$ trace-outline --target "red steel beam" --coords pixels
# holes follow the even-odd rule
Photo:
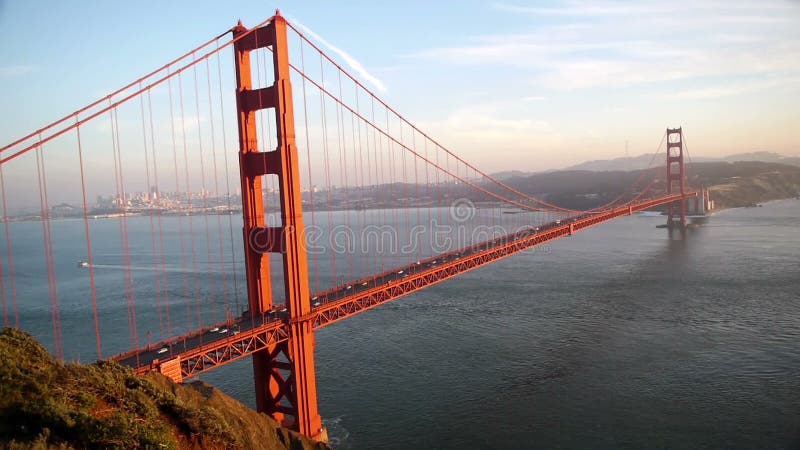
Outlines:
[[[160,367],[168,364],[173,360],[178,360],[180,364],[180,379],[172,377],[177,381],[196,375],[270,347],[288,340],[288,330],[282,321],[274,321],[254,328],[231,334],[221,339],[215,340],[170,356],[165,359],[156,359],[135,369],[137,373],[141,374],[151,370],[160,371]],[[140,348],[139,353],[151,352],[156,349],[170,346],[183,341],[182,339],[171,340],[172,344],[163,342],[144,350]],[[116,356],[112,359],[119,361],[129,357],[130,352]]]

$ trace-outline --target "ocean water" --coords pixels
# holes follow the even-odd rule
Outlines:
[[[336,449],[560,448],[800,448],[800,200],[765,203],[764,207],[721,211],[680,239],[670,239],[666,230],[655,228],[664,218],[642,215],[623,218],[501,261],[320,330],[316,336],[316,361],[319,407]],[[191,326],[196,312],[188,308],[196,288],[202,294],[228,283],[233,287],[233,262],[203,258],[179,257],[179,234],[169,231],[168,289],[152,290],[151,253],[132,251],[135,278],[139,342],[149,330],[155,337],[159,320],[153,298],[159,296],[173,306],[172,331]],[[49,345],[52,340],[46,278],[32,268],[41,263],[41,229],[38,223],[12,223],[21,325]],[[93,359],[95,351],[85,270],[76,269],[73,254],[85,254],[85,242],[77,239],[56,249],[65,346],[68,359]],[[114,239],[116,221],[92,221],[93,233],[108,233],[109,246],[96,236],[96,257],[104,353],[126,350],[129,341],[122,271],[101,265],[120,251]],[[202,379],[253,406],[252,370],[248,359],[202,375]],[[84,225],[80,221],[54,226],[54,235],[68,238]],[[204,323],[223,313],[222,299],[215,310],[203,310]],[[148,228],[148,218],[139,218],[128,226]],[[379,265],[379,258],[364,262],[364,271]],[[132,249],[149,247],[151,242],[131,242]],[[240,287],[229,294],[244,303]],[[195,217],[195,227],[202,229],[203,219]],[[221,244],[235,249],[239,241]]]

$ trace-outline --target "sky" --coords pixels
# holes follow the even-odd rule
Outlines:
[[[135,2],[0,0],[0,143],[5,144],[113,90],[233,26],[239,18],[249,27],[271,16],[276,8],[311,35],[321,38],[328,49],[337,48],[350,68],[385,100],[431,136],[486,171],[556,169],[587,160],[621,157],[634,154],[653,153],[666,127],[682,126],[692,155],[713,156],[764,150],[800,156],[800,2],[772,0],[744,1],[476,1],[317,1],[295,2],[249,1],[139,1]]]

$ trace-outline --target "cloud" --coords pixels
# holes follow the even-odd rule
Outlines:
[[[530,168],[540,169],[553,162],[547,155],[548,151],[562,147],[564,143],[564,137],[547,121],[512,108],[515,102],[499,101],[472,105],[454,110],[441,120],[425,121],[416,124],[438,140],[441,144],[469,161],[477,162],[482,169],[490,171],[508,169],[508,161]],[[492,155],[487,159],[486,154]]]
[[[300,22],[290,17],[289,21],[301,29],[302,29],[305,34],[321,43],[321,44],[340,56],[351,69],[357,72],[360,76],[382,92],[386,92],[387,89],[384,83],[379,79],[367,71],[365,67],[360,62],[343,50],[335,46],[317,34],[309,28]]]
[[[652,96],[661,99],[693,100],[712,99],[738,95],[765,90],[778,87],[792,86],[800,84],[800,77],[782,77],[770,79],[750,81],[697,89],[691,89],[669,93],[662,93]]]
[[[0,67],[0,78],[19,76],[27,74],[35,70],[35,66],[25,65],[14,65],[10,66]]]
[[[519,6],[500,3],[494,5],[494,9],[532,18],[524,32],[467,36],[464,45],[426,49],[408,56],[433,62],[469,66],[493,64],[512,68],[516,74],[527,74],[531,84],[545,89],[566,91],[593,88],[625,87],[683,80],[699,80],[722,76],[732,77],[800,74],[800,36],[795,25],[800,9],[781,2],[693,2],[678,6],[658,2],[566,1],[549,7]]]
[[[698,14],[713,14],[719,21],[738,21],[745,20],[767,22],[785,21],[790,19],[779,16],[786,13],[796,12],[796,7],[785,2],[767,1],[741,1],[737,2],[725,1],[702,1],[665,3],[661,1],[641,1],[637,2],[606,0],[566,0],[557,6],[547,7],[520,5],[499,2],[491,4],[493,8],[500,11],[537,16],[562,16],[600,18],[627,16],[634,16],[638,19],[648,16],[658,16],[663,19],[673,19],[681,21],[692,20]]]
[[[669,7],[645,3],[636,4],[613,2],[582,2],[575,1],[566,3],[569,6],[555,7],[522,6],[503,3],[495,3],[492,5],[495,9],[515,13],[520,13],[540,15],[561,16],[579,16],[620,15],[627,15],[669,12]]]

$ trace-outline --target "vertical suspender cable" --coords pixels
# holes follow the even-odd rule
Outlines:
[[[230,168],[228,159],[227,142],[227,135],[225,122],[224,99],[224,94],[222,86],[222,75],[220,58],[217,52],[217,65],[218,83],[222,137],[225,172],[227,207],[229,212],[228,217],[230,248],[232,269],[234,285],[233,289],[234,301],[237,317],[240,311],[238,278],[234,240],[234,232],[232,212],[230,174]]]
[[[96,341],[97,355],[98,360],[102,358],[102,350],[97,303],[96,288],[91,240],[91,235],[88,218],[88,208],[84,167],[83,158],[82,144],[79,126],[76,130],[81,182],[81,187],[83,208],[84,228],[86,238],[87,254],[87,260],[89,273],[91,298]]]
[[[184,164],[184,171],[186,191],[186,200],[188,209],[187,213],[188,217],[190,239],[192,259],[192,276],[194,283],[195,307],[195,311],[197,318],[197,327],[201,329],[203,325],[199,289],[199,279],[197,271],[197,254],[193,222],[194,209],[192,199],[192,191],[189,164],[185,114],[182,83],[182,74],[179,72],[177,76],[178,80],[178,91],[180,114],[180,123],[182,130]]]
[[[162,301],[162,305],[165,313],[166,323],[166,336],[172,336],[171,319],[167,273],[165,265],[165,249],[163,233],[162,211],[160,207],[157,207],[157,219],[159,239],[159,260],[157,263],[156,275],[161,277]],[[163,194],[160,190],[160,186],[158,174],[158,169],[155,140],[155,131],[152,106],[152,100],[151,89],[147,91],[148,98],[149,124],[151,140],[151,147],[153,154],[153,169],[154,195],[159,197],[157,202],[161,203],[164,202]]]
[[[158,270],[158,256],[155,233],[155,226],[152,211],[151,209],[148,214],[152,252],[155,282],[156,298],[156,305],[159,324],[159,335],[162,340],[164,336],[163,311],[161,292],[162,294],[161,285],[160,274]],[[149,210],[153,201],[151,189],[151,183],[149,161],[147,132],[144,103],[144,95],[139,96],[140,104],[140,109],[145,167],[145,188],[147,193],[145,198],[147,199]]]
[[[316,239],[319,235],[319,231],[316,224],[314,189],[312,178],[312,165],[310,137],[308,115],[307,90],[305,77],[301,77],[302,85],[303,109],[305,137],[306,141],[306,153],[308,162],[307,169],[308,173],[310,213],[312,229],[314,234],[312,238]],[[313,245],[313,260],[315,287],[315,292],[320,292],[320,280],[318,254],[319,250],[315,242]],[[301,39],[300,46],[301,70],[305,71],[303,44]],[[308,249],[312,249],[312,243],[307,241]]]
[[[5,273],[3,269],[2,260],[0,260],[0,291],[2,294],[2,303],[3,315],[4,327],[9,327],[9,321],[8,314],[6,293],[5,284]]]
[[[54,344],[56,356],[61,359],[64,357],[60,318],[60,313],[58,301],[57,284],[54,261],[54,254],[52,244],[52,232],[49,219],[50,217],[49,204],[47,196],[47,188],[44,158],[41,145],[35,151],[36,159],[41,211],[41,219],[43,234],[43,239],[48,279],[48,288],[50,300]]]
[[[217,155],[217,150],[213,108],[213,99],[211,85],[212,74],[211,73],[209,60],[207,58],[205,62],[206,69],[208,104],[209,119],[211,139],[212,160],[214,184],[214,197],[218,207],[220,196]],[[222,300],[226,313],[226,320],[229,307],[227,277],[227,272],[224,268],[224,242],[222,230],[222,223],[220,211],[217,210],[215,214],[217,221],[217,230],[219,257],[217,264],[221,269],[221,277],[222,285],[221,290],[223,299]]]
[[[337,261],[337,250],[334,246],[333,223],[333,199],[332,184],[330,174],[330,164],[329,139],[327,116],[327,109],[325,103],[325,96],[320,93],[320,113],[322,124],[321,128],[323,141],[323,156],[324,176],[326,185],[328,218],[327,222],[328,228],[328,243],[331,248],[332,259],[331,268],[333,284],[336,285],[338,280]],[[320,76],[324,83],[324,72],[322,64],[322,60],[320,60]]]
[[[180,208],[178,215],[178,231],[180,247],[181,270],[183,283],[182,284],[182,294],[184,299],[186,314],[184,327],[187,331],[191,329],[191,308],[188,284],[188,274],[186,268],[185,248],[183,222],[183,208]],[[178,172],[177,140],[175,128],[175,118],[173,105],[172,84],[171,77],[168,82],[168,89],[170,120],[170,125],[173,155],[173,160],[175,187],[175,201],[180,202],[181,198],[180,179]]]
[[[207,279],[208,281],[208,298],[211,304],[211,313],[212,321],[216,321],[216,310],[214,274],[211,268],[212,261],[211,246],[211,240],[209,222],[208,190],[206,186],[205,168],[203,141],[200,114],[199,84],[197,74],[197,65],[193,66],[196,123],[198,134],[198,146],[201,180],[201,193],[206,242],[207,261],[205,266],[208,273]],[[213,140],[211,144],[213,146]]]
[[[3,169],[3,164],[0,164],[0,189],[2,197],[3,221],[6,241],[7,259],[9,276],[11,287],[11,293],[14,317],[14,326],[19,328],[19,317],[16,294],[15,272],[14,268],[12,242],[8,216],[6,193]]]

